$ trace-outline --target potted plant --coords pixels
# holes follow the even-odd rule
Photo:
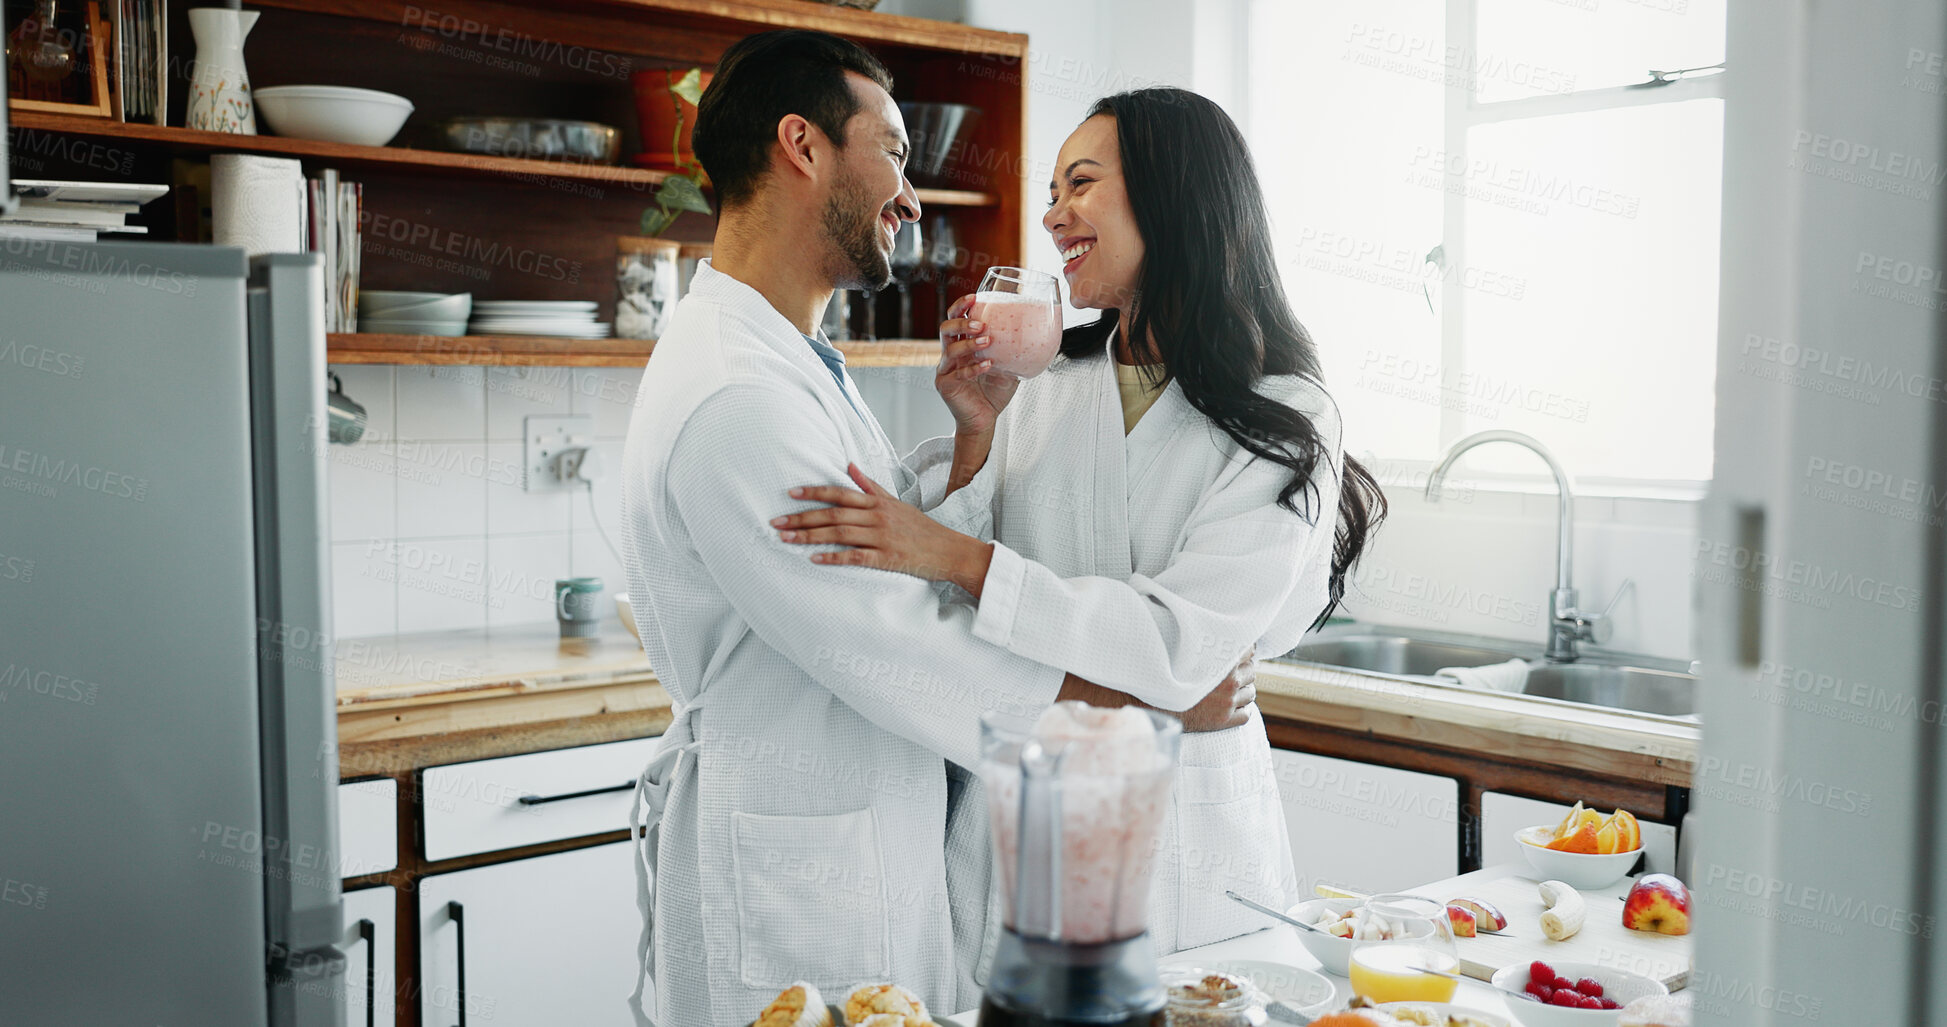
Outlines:
[[[643,211],[639,236],[618,237],[616,335],[625,338],[655,338],[662,332],[679,296],[678,255],[684,244],[660,237],[684,211],[706,214],[713,212],[702,190],[705,178],[703,169],[686,147],[686,106],[693,111],[705,86],[701,69],[692,68],[680,75],[664,70],[664,89],[674,114],[670,143],[676,169],[661,183],[655,195],[655,206]]]

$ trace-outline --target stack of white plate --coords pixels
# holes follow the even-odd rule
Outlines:
[[[467,320],[473,308],[471,293],[454,294],[365,290],[359,296],[359,331],[367,333],[461,336],[466,334]]]
[[[486,300],[474,304],[468,331],[477,335],[534,335],[593,339],[610,337],[610,324],[596,321],[598,305],[595,301],[536,301]]]

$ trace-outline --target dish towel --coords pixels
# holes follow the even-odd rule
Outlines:
[[[1452,679],[1467,688],[1513,693],[1519,693],[1523,691],[1529,670],[1528,662],[1517,658],[1504,663],[1473,667],[1453,667],[1437,669],[1434,676]]]

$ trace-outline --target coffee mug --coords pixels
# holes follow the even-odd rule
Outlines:
[[[367,422],[367,413],[364,407],[352,400],[343,393],[342,383],[336,374],[327,372],[331,390],[327,393],[327,436],[329,442],[340,444],[355,444],[363,435]]]
[[[565,637],[589,637],[597,634],[600,626],[599,602],[603,589],[602,579],[596,577],[569,578],[555,581],[555,607],[561,635]]]

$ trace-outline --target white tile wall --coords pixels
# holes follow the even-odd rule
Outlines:
[[[622,566],[595,529],[595,514],[614,540],[620,525],[621,450],[641,373],[634,370],[339,367],[347,394],[369,409],[368,442],[331,449],[331,505],[336,619],[341,637],[552,620],[551,585],[556,577],[600,575],[611,593],[627,588]],[[1554,496],[1470,490],[1431,505],[1412,487],[1388,487],[1392,514],[1357,575],[1344,611],[1370,621],[1539,641],[1554,573]],[[1690,574],[1696,535],[1696,502],[1587,497],[1577,502],[1575,577],[1585,605],[1600,609],[1628,576],[1636,586],[1616,607],[1612,647],[1676,658],[1691,656]],[[592,501],[586,492],[526,493],[521,486],[520,418],[532,414],[593,414],[600,471]],[[951,420],[931,390],[931,369],[857,369],[858,390],[902,453],[930,436],[950,433]]]
[[[347,395],[368,409],[368,430],[360,444],[330,447],[329,476],[335,626],[340,638],[553,621],[552,584],[559,577],[601,575],[611,593],[626,588],[621,566],[596,534],[585,492],[528,493],[523,488],[522,418],[531,415],[591,414],[603,465],[595,497],[602,525],[612,533],[620,529],[619,483],[620,453],[641,372],[619,369],[333,366]]]

